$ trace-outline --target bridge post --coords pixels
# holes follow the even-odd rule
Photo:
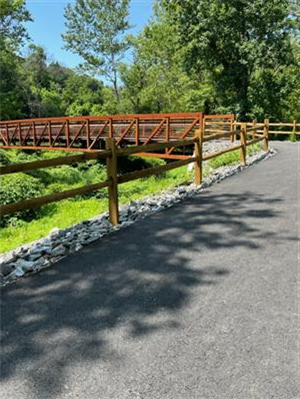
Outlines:
[[[247,123],[243,123],[241,126],[240,137],[241,146],[240,155],[240,160],[243,166],[246,166],[247,162],[246,163],[247,147]]]
[[[266,152],[267,152],[269,148],[268,144],[269,140],[269,119],[265,119],[264,122],[264,136],[265,138],[263,142],[263,147]]]
[[[107,173],[108,179],[112,183],[108,186],[109,208],[109,216],[110,222],[114,225],[119,224],[119,218],[118,195],[118,189],[117,166],[117,161],[116,144],[114,138],[106,138],[106,149],[111,151],[111,156],[107,158]]]
[[[200,185],[202,182],[202,162],[203,142],[203,126],[201,123],[201,128],[197,130],[196,131],[195,137],[197,140],[195,143],[195,148],[194,153],[196,158],[195,165],[195,177],[194,181],[196,185]]]

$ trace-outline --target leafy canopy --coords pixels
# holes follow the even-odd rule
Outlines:
[[[83,58],[85,62],[82,66],[88,69],[88,70],[106,77],[113,84],[116,95],[119,101],[118,80],[118,68],[120,61],[128,47],[128,42],[124,36],[125,32],[131,27],[128,20],[129,10],[129,0],[76,0],[75,6],[70,4],[65,8],[66,27],[68,31],[62,36],[65,43],[65,48],[70,50]]]
[[[223,105],[230,110],[237,111],[243,119],[249,114],[251,107],[249,96],[249,91],[254,74],[266,69],[273,72],[267,76],[271,80],[275,79],[274,72],[292,62],[291,36],[293,31],[298,28],[296,13],[298,1],[282,0],[188,0],[183,1],[175,0],[163,0],[162,2],[168,9],[173,17],[173,23],[177,24],[182,43],[186,48],[185,63],[187,69],[191,69],[197,72],[204,70],[210,71],[212,81],[222,98]]]

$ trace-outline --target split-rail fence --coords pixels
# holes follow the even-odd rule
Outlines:
[[[185,137],[178,140],[166,140],[159,142],[123,147],[119,147],[116,138],[108,136],[105,140],[106,149],[96,152],[84,152],[79,154],[19,164],[0,166],[0,174],[7,174],[63,165],[70,165],[92,159],[106,159],[107,171],[107,180],[86,186],[23,201],[0,206],[0,215],[6,215],[51,203],[95,191],[104,188],[108,188],[109,212],[110,222],[115,225],[119,223],[118,185],[134,180],[158,174],[193,163],[195,164],[194,173],[195,184],[200,185],[202,181],[203,162],[231,151],[239,150],[241,164],[246,166],[247,146],[263,141],[263,149],[268,152],[269,126],[266,120],[264,124],[257,124],[250,126],[245,123],[236,123],[234,129],[232,124],[230,130],[215,130],[211,132],[205,131],[205,120],[203,117],[192,138]],[[147,154],[151,156],[157,156],[158,152],[174,150],[183,147],[190,147],[190,154],[163,165],[119,175],[117,171],[118,158],[133,155]],[[232,144],[215,152],[203,153],[203,143],[221,139],[231,140]]]

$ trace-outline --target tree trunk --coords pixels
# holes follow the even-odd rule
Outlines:
[[[113,80],[113,85],[116,98],[118,105],[120,102],[120,97],[118,83],[117,75],[117,71],[115,69],[113,72],[114,75]]]

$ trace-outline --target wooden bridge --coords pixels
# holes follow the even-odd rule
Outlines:
[[[223,130],[228,131],[235,118],[234,114],[224,115],[205,115],[201,113],[166,113],[164,114],[146,114],[124,115],[46,118],[4,121],[0,121],[0,148],[7,148],[45,150],[53,150],[94,152],[105,149],[105,138],[115,138],[117,147],[123,147],[127,145],[146,145],[152,142],[160,142],[185,139],[194,137],[195,131],[205,125],[207,131]],[[171,149],[162,154],[156,155],[166,158],[177,158]]]

